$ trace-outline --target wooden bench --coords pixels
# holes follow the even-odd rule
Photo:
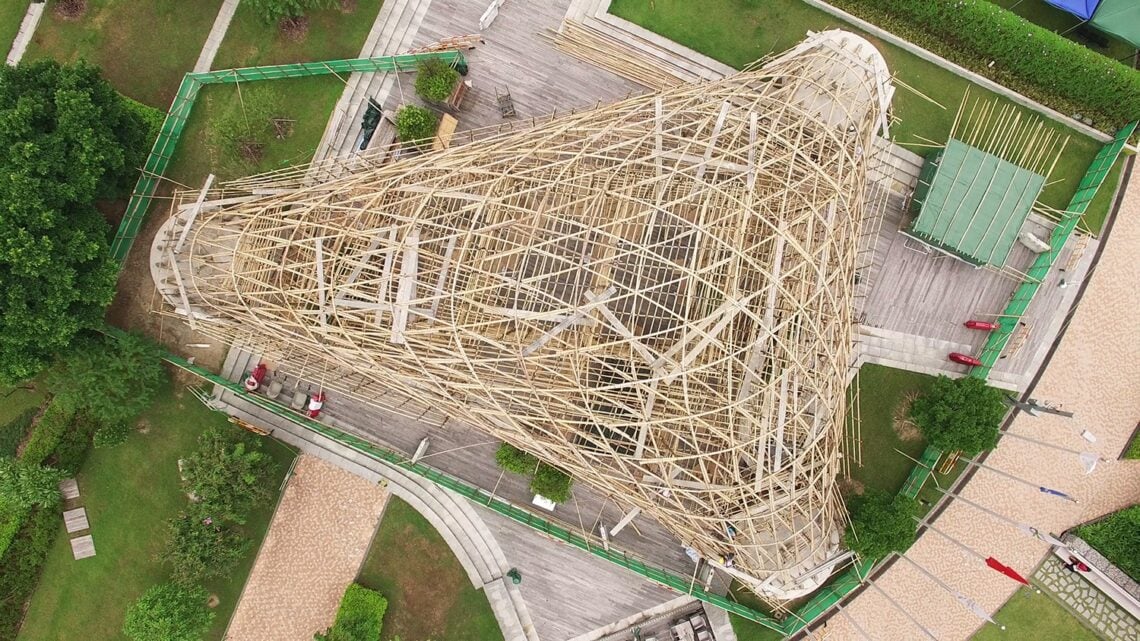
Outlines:
[[[433,141],[432,147],[433,151],[440,151],[449,148],[458,124],[458,120],[449,114],[443,114]]]

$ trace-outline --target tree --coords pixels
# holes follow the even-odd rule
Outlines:
[[[186,511],[167,522],[167,541],[163,557],[172,567],[172,579],[179,583],[190,585],[205,579],[226,574],[248,549],[251,543],[227,521],[212,517],[208,510],[199,504],[194,504]]]
[[[419,62],[417,66],[417,73],[415,81],[416,94],[428,101],[440,102],[447,101],[459,80],[460,73],[438,58],[428,58]]]
[[[273,24],[285,20],[295,20],[303,16],[306,12],[329,7],[331,4],[330,0],[245,0],[253,9],[258,16],[267,24]]]
[[[915,399],[910,410],[910,417],[930,444],[945,451],[960,450],[968,456],[973,456],[981,451],[991,449],[996,445],[1002,421],[1006,413],[1001,391],[986,385],[984,381],[970,376],[957,379],[939,376],[929,391]]]
[[[129,426],[152,402],[156,394],[168,384],[169,378],[161,359],[162,351],[156,344],[140,334],[123,334],[116,338],[98,334],[80,336],[49,373],[48,383],[60,396],[101,425],[99,431],[127,435]],[[97,434],[98,445],[109,444],[105,435]]]
[[[128,610],[122,632],[133,641],[200,641],[215,614],[206,608],[207,593],[201,588],[169,583],[152,587]]]
[[[879,559],[892,552],[904,552],[914,543],[916,532],[913,516],[915,512],[915,501],[901,495],[894,496],[878,490],[870,490],[866,494],[849,499],[850,521],[843,539],[847,547],[865,559]]]
[[[421,144],[434,136],[438,126],[438,120],[434,113],[427,109],[413,105],[403,105],[396,114],[396,124],[399,140],[414,145]]]
[[[199,438],[199,448],[183,465],[184,488],[199,498],[203,512],[215,518],[245,524],[246,516],[253,506],[272,500],[275,490],[268,481],[276,466],[273,460],[260,449],[260,443],[252,435],[231,427],[212,427]]]
[[[128,192],[149,147],[147,122],[102,79],[97,68],[83,62],[65,67],[49,60],[0,68],[0,175],[0,382],[23,380],[43,369],[52,354],[67,346],[77,331],[102,325],[104,310],[114,294],[117,266],[109,254],[109,226],[94,205],[97,200],[118,197]]]
[[[60,498],[58,484],[62,477],[61,473],[53,468],[32,464],[9,457],[1,457],[0,462],[0,503],[21,508],[28,508],[33,506],[52,507],[58,505]]]
[[[263,156],[264,147],[274,136],[273,119],[283,116],[278,94],[266,86],[255,86],[234,94],[234,99],[223,105],[215,117],[211,118],[207,136],[208,142],[221,159],[225,169],[239,175],[244,175],[254,169]]]

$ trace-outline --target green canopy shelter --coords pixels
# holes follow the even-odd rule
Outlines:
[[[912,226],[903,232],[921,241],[975,265],[1003,267],[1021,229],[1045,183],[1044,177],[956,139],[950,139],[945,148],[928,159],[920,174],[911,205],[912,212],[917,214]]]

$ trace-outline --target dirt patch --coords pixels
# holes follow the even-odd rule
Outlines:
[[[351,14],[355,12],[358,6],[358,0],[339,0],[338,7],[339,11],[344,14]]]
[[[864,494],[865,490],[865,485],[860,481],[850,477],[844,477],[839,480],[838,486],[842,494],[846,496],[859,496]]]
[[[206,604],[208,608],[213,609],[220,605],[220,597],[216,594],[209,594]]]
[[[393,630],[416,631],[424,638],[441,638],[447,631],[448,615],[467,578],[463,575],[457,575],[449,568],[440,564],[427,562],[406,567],[392,568],[402,589],[398,599],[389,610],[388,616],[393,617]],[[404,542],[399,557],[406,559],[432,559],[439,549],[426,539],[412,527],[404,527],[399,540]],[[400,576],[410,571],[415,576]]]
[[[904,442],[914,442],[922,439],[922,435],[917,426],[910,420],[909,416],[912,405],[919,395],[918,392],[910,392],[896,406],[892,415],[892,427],[897,437]]]
[[[138,422],[136,426],[136,430],[141,434],[148,434],[152,428],[148,420],[143,419]]]
[[[309,19],[305,16],[301,16],[296,18],[289,18],[281,20],[278,25],[279,33],[287,40],[293,42],[300,42],[306,38],[309,30]]]
[[[102,215],[107,222],[113,229],[117,229],[123,219],[129,200],[125,198],[113,200],[103,200],[95,202],[95,207]]]
[[[77,21],[86,15],[88,7],[87,0],[60,0],[54,5],[53,14],[58,18],[65,21]]]

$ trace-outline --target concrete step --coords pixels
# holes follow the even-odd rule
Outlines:
[[[499,579],[488,583],[484,587],[484,593],[493,609],[500,608],[513,608],[512,599],[508,591],[507,584],[512,583],[506,576]],[[504,641],[530,641],[530,637],[527,636],[521,621],[512,621],[506,626],[500,626],[504,637]]]

